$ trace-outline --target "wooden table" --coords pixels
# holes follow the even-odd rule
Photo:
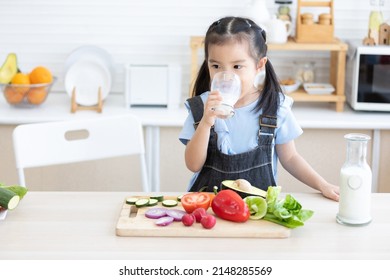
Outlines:
[[[0,259],[146,259],[276,259],[390,259],[390,244],[389,240],[390,226],[390,193],[376,193],[372,195],[372,210],[373,220],[370,225],[363,227],[349,227],[337,224],[335,218],[338,208],[337,203],[324,198],[318,194],[293,193],[304,207],[315,211],[314,216],[301,228],[294,229],[289,238],[281,239],[226,238],[173,238],[119,237],[115,235],[115,229],[124,198],[136,193],[112,192],[29,192],[16,209],[8,213],[6,220],[0,222]]]

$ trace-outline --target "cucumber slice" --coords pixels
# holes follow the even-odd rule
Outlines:
[[[180,195],[177,197],[177,201],[179,201],[179,203],[184,195]]]
[[[149,200],[148,206],[156,206],[157,205],[159,201],[157,199],[151,198]]]
[[[164,196],[162,195],[157,195],[155,196],[151,196],[150,199],[155,199],[159,202],[162,202],[164,200]]]
[[[139,208],[140,207],[148,206],[149,204],[149,199],[139,199],[135,202],[135,206]]]
[[[165,199],[162,203],[163,206],[168,207],[173,207],[178,205],[178,201],[170,199],[166,200]]]
[[[126,199],[126,204],[134,205],[134,204],[140,199],[135,197],[131,197]]]

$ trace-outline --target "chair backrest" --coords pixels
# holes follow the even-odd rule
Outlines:
[[[131,114],[109,117],[99,117],[91,119],[87,119],[18,125],[13,132],[13,138],[16,166],[18,172],[20,185],[25,186],[24,168],[36,167],[79,162],[138,154],[140,158],[142,182],[144,192],[149,191],[147,179],[143,133],[142,125],[139,119]]]

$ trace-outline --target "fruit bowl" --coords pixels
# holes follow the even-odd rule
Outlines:
[[[33,107],[38,106],[43,103],[46,99],[56,79],[57,78],[53,77],[53,81],[51,83],[33,84],[26,85],[18,84],[0,84],[6,100],[9,104],[18,107]]]
[[[284,92],[286,93],[290,93],[295,91],[300,87],[301,83],[299,80],[291,79],[286,79],[281,81],[281,86]]]

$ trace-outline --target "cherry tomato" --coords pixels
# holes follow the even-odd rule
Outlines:
[[[200,223],[202,218],[207,215],[206,210],[203,208],[199,208],[195,209],[192,213],[194,216],[197,223]]]
[[[205,215],[207,216],[203,216],[202,220],[201,218],[201,223],[204,228],[209,229],[213,228],[215,226],[216,222],[216,218],[212,215]]]
[[[183,196],[181,200],[181,203],[184,209],[187,213],[192,213],[195,209],[199,208],[203,208],[206,210],[209,208],[210,204],[210,198],[207,194],[195,192],[196,193],[189,193]]]
[[[187,214],[189,213],[185,214],[182,218],[182,223],[186,226],[190,226],[195,222],[195,218],[193,214]]]

